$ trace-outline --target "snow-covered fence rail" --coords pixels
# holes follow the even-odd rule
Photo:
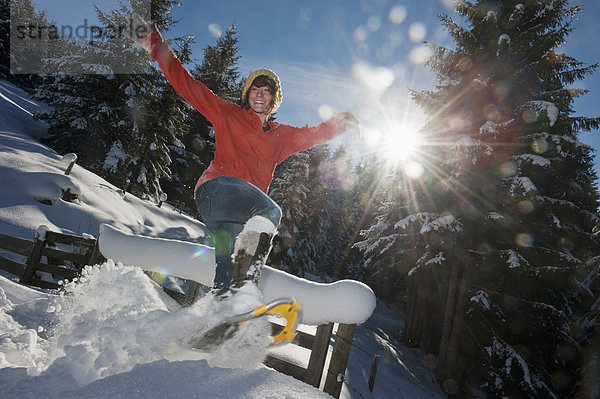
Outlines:
[[[84,266],[98,264],[106,261],[99,248],[99,241],[90,236],[78,236],[49,231],[43,226],[38,229],[34,241],[10,236],[0,233],[0,253],[13,253],[10,257],[0,255],[0,268],[18,277],[23,284],[33,285],[43,288],[56,289],[60,285],[54,281],[74,279]],[[315,336],[300,330],[293,344],[310,350],[310,358],[306,368],[271,355],[267,356],[265,365],[316,387],[320,387],[323,375],[327,375],[323,390],[335,397],[339,397],[353,339],[355,324],[347,324],[339,323],[333,344],[333,349],[327,372],[324,373],[325,365],[332,339],[334,323],[330,323],[317,325]],[[354,286],[358,283],[342,282],[331,284],[301,283],[301,279],[292,276],[296,284],[307,284],[313,289],[317,286],[321,293],[336,294],[335,288]],[[183,304],[190,304],[197,297],[199,284],[191,279],[192,283],[185,294],[173,297]],[[284,273],[272,270],[268,274],[276,287],[280,279],[290,278],[279,274]],[[310,320],[321,320],[313,305],[307,296],[304,303],[309,304],[308,310],[314,314]],[[50,274],[53,278],[45,280],[38,272]],[[369,305],[368,315],[370,315],[373,306]],[[324,323],[320,321],[313,324]]]
[[[355,324],[339,324],[332,343],[332,337],[335,323],[317,325],[315,335],[297,329],[297,336],[290,345],[295,345],[310,351],[308,364],[306,368],[272,354],[267,355],[264,364],[282,373],[293,377],[315,387],[320,388],[330,345],[333,343],[333,349],[326,375],[323,391],[331,395],[335,398],[339,398],[344,379],[339,376],[344,376],[354,335]],[[181,293],[162,287],[166,292],[183,306],[191,305],[198,294],[198,283],[192,281],[185,293]],[[281,331],[282,326],[272,320],[273,333]]]
[[[353,339],[354,325],[363,323],[370,317],[377,303],[373,291],[363,283],[352,280],[341,280],[330,283],[320,283],[301,278],[265,265],[262,270],[259,286],[266,303],[283,298],[293,297],[302,307],[302,323],[313,326],[319,326],[315,338],[300,334],[297,338],[298,345],[311,350],[307,368],[289,362],[288,348],[282,348],[285,352],[277,352],[266,360],[266,364],[279,371],[315,386],[320,386],[322,376],[326,374],[325,391],[335,397],[339,396]],[[100,225],[98,241],[101,253],[107,258],[126,265],[137,266],[149,272],[162,274],[166,271],[171,275],[208,287],[212,286],[216,266],[214,248],[200,243],[188,242],[172,239],[144,236],[123,231],[107,224]],[[198,290],[188,288],[187,293],[172,293],[174,297],[183,305],[189,304],[196,299]],[[338,323],[339,327],[336,334],[330,363],[326,373],[324,367],[332,339],[331,323]]]
[[[98,250],[96,238],[65,234],[39,229],[33,241],[6,235],[0,233],[0,249],[26,258],[23,264],[15,260],[15,256],[11,258],[0,256],[0,268],[18,277],[21,283],[44,288],[55,289],[60,286],[55,282],[45,280],[38,276],[38,272],[48,273],[58,280],[70,280],[77,276],[83,266],[90,264],[101,263],[102,257]]]

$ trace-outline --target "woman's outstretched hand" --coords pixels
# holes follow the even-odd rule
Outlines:
[[[341,123],[342,127],[345,131],[350,132],[357,138],[361,138],[360,125],[358,119],[352,114],[348,112],[345,112],[338,115],[341,119]]]
[[[125,21],[123,30],[123,34],[128,38],[134,41],[137,41],[147,36],[150,32],[152,27],[151,24],[144,20],[140,15],[135,12],[133,12],[129,14],[129,16],[125,17]]]
[[[149,53],[152,53],[152,42],[150,33],[152,29],[152,25],[143,19],[139,14],[132,12],[127,18],[126,16],[123,32],[124,36],[137,43]]]

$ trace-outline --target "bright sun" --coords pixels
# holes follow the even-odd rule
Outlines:
[[[419,144],[419,137],[415,128],[408,125],[400,125],[383,137],[384,144],[387,157],[393,160],[404,161],[411,160],[416,155],[416,151]]]
[[[376,151],[391,161],[398,162],[407,162],[414,159],[420,143],[419,136],[416,128],[408,124],[400,124],[385,132],[378,129],[371,129],[366,133],[366,137],[369,141],[371,145],[376,146]]]

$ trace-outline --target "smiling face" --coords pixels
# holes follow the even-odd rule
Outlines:
[[[245,109],[252,109],[260,118],[264,125],[268,118],[274,111],[277,107],[276,103],[281,101],[281,97],[279,87],[275,80],[269,76],[261,74],[255,77],[250,84],[247,83],[243,92],[243,96],[242,107]]]
[[[260,115],[268,115],[272,106],[272,98],[271,89],[267,86],[258,87],[252,84],[248,92],[248,103],[251,109],[256,113]]]

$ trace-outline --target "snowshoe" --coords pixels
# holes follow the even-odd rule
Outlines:
[[[293,299],[281,299],[258,307],[253,310],[246,313],[234,316],[228,319],[205,332],[193,337],[188,340],[188,345],[194,349],[204,351],[212,351],[228,340],[233,339],[241,324],[250,320],[267,315],[275,315],[286,319],[286,324],[280,332],[270,338],[272,339],[271,345],[274,345],[285,342],[292,342],[295,338],[297,334],[296,329],[301,320],[301,305]]]

